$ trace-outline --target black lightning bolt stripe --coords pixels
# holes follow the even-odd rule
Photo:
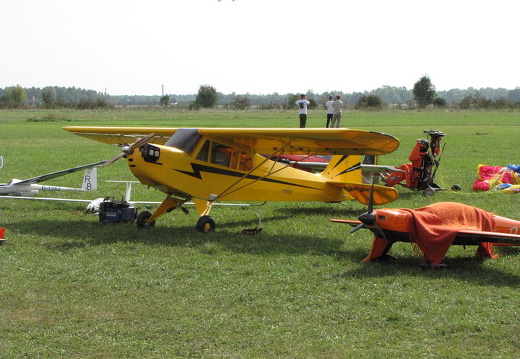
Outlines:
[[[244,173],[231,170],[224,169],[218,168],[211,166],[203,165],[195,163],[191,163],[193,171],[192,172],[179,170],[174,170],[184,174],[198,179],[202,179],[202,172],[212,173],[227,176],[240,178],[244,176]],[[291,182],[284,181],[273,179],[267,177],[263,177],[251,175],[247,175],[245,178],[252,180],[258,180],[266,182],[288,185],[305,188],[318,189],[313,187],[295,184]]]

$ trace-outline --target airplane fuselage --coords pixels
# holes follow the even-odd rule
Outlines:
[[[301,170],[267,159],[259,154],[245,155],[247,164],[240,164],[238,159],[235,164],[227,158],[222,157],[222,161],[202,160],[173,147],[158,145],[143,146],[144,151],[151,151],[159,155],[152,158],[143,155],[143,150],[134,152],[127,157],[129,167],[133,174],[141,183],[155,188],[165,193],[186,198],[195,198],[207,200],[216,197],[225,201],[321,201],[340,202],[352,198],[343,188],[327,183],[326,179],[320,174],[316,174]]]
[[[409,211],[405,211],[398,209],[379,209],[374,211],[376,218],[376,225],[385,232],[395,234],[388,237],[391,239],[397,238],[402,239],[408,237],[409,223],[412,219],[413,221],[412,215]],[[509,234],[519,234],[520,221],[495,215],[493,217],[495,225],[494,232]],[[472,228],[464,228],[468,230]]]
[[[76,191],[81,189],[67,187],[53,186],[49,186],[33,184],[23,184],[9,183],[11,184],[0,185],[0,195],[25,196],[34,196],[38,195],[39,191]]]

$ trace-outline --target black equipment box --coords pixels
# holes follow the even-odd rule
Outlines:
[[[123,222],[132,223],[136,221],[138,209],[132,204],[123,200],[119,201],[115,200],[106,199],[100,203],[99,214],[99,218],[100,222],[105,223],[118,223]]]

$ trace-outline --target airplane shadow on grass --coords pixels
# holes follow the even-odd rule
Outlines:
[[[193,225],[169,226],[158,225],[152,228],[138,229],[134,224],[116,223],[103,224],[97,221],[79,219],[79,221],[63,220],[43,220],[13,222],[9,224],[10,231],[22,238],[25,234],[42,238],[43,244],[51,251],[67,251],[90,246],[105,245],[118,242],[139,243],[155,246],[175,247],[175,246],[205,249],[210,244],[215,244],[227,251],[256,255],[275,254],[329,256],[339,261],[362,264],[343,273],[340,277],[377,277],[409,275],[430,278],[448,277],[453,278],[462,278],[480,285],[517,287],[520,280],[519,276],[507,273],[482,265],[483,261],[473,257],[449,257],[449,252],[445,261],[449,268],[440,270],[426,270],[419,267],[419,258],[414,256],[410,248],[410,254],[385,263],[362,262],[370,249],[371,241],[361,248],[359,244],[344,246],[350,235],[347,230],[341,237],[330,238],[308,234],[281,234],[269,232],[268,221],[288,220],[301,211],[294,208],[281,214],[265,218],[264,230],[255,235],[240,235],[238,230],[232,231],[236,227],[248,226],[253,227],[259,224],[257,219],[234,221],[222,221],[215,233],[202,234],[196,231]],[[516,260],[520,249],[516,248],[499,248],[503,260]],[[308,208],[300,210],[308,215]]]

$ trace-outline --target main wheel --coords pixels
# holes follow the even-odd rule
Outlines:
[[[423,191],[423,196],[434,196],[435,194],[435,189],[431,188],[428,188]]]
[[[212,232],[214,232],[216,226],[215,222],[210,216],[206,215],[205,216],[201,216],[197,222],[196,227],[197,231],[205,233]]]
[[[138,215],[135,222],[138,228],[154,227],[155,225],[155,220],[151,222],[148,223],[147,220],[152,216],[151,212],[147,211],[143,211]]]

